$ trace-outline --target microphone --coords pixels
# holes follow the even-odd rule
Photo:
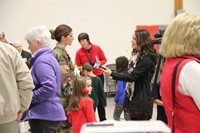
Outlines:
[[[101,68],[105,70],[106,70],[106,68],[102,66],[99,66],[99,68]]]

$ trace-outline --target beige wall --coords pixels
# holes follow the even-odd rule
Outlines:
[[[67,47],[67,51],[68,51],[72,59],[74,60],[75,52],[80,46],[77,40],[77,35],[81,32],[88,32],[90,36],[91,42],[100,45],[104,51],[107,57],[109,63],[113,63],[115,60],[115,58],[121,55],[130,56],[131,48],[131,37],[136,25],[167,25],[171,20],[174,16],[174,0],[0,0],[0,10],[1,14],[0,19],[0,31],[5,31],[8,41],[21,40],[24,44],[25,49],[27,49],[27,44],[24,40],[24,36],[29,28],[33,26],[42,24],[46,25],[50,29],[55,28],[58,24],[64,23],[72,27],[75,39],[72,45]],[[200,6],[200,0],[184,0],[184,9],[189,12],[193,14],[200,15],[199,4]],[[52,40],[52,47],[54,47],[56,42]]]

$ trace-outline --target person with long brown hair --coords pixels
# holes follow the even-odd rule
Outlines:
[[[68,107],[68,115],[69,121],[72,125],[72,132],[75,133],[80,133],[81,127],[84,124],[88,122],[96,122],[96,118],[95,113],[93,107],[93,100],[87,95],[91,94],[92,90],[92,81],[90,77],[84,77],[80,76],[75,78],[73,88]]]
[[[129,113],[131,121],[132,120],[149,120],[151,117],[151,92],[150,87],[151,79],[153,75],[155,70],[155,66],[157,62],[157,56],[156,51],[153,47],[151,43],[151,39],[149,31],[145,29],[139,29],[134,31],[134,33],[132,37],[132,47],[133,49],[131,57],[129,63],[129,69],[127,74],[123,73],[119,73],[112,71],[108,68],[105,69],[107,70],[101,69],[103,70],[105,74],[110,75],[115,80],[119,80],[128,82],[126,86],[126,94],[124,103],[124,107]]]

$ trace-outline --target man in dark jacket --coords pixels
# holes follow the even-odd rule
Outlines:
[[[13,44],[13,46],[18,50],[22,57],[25,61],[26,62],[32,57],[31,53],[22,49],[23,46],[21,42],[17,40],[18,41],[14,41]]]

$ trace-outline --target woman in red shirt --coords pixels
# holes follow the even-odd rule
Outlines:
[[[107,61],[107,60],[102,49],[98,46],[94,44],[93,45],[90,41],[89,35],[86,33],[80,33],[78,36],[78,40],[81,46],[82,46],[76,53],[75,61],[78,67],[82,66],[84,64],[89,62],[92,66],[93,64],[93,73],[101,79],[103,87],[104,87],[104,76],[102,70],[98,67],[104,65]],[[106,116],[105,109],[102,103],[100,101],[98,105],[97,104],[98,113],[100,121],[102,121],[106,120]]]

